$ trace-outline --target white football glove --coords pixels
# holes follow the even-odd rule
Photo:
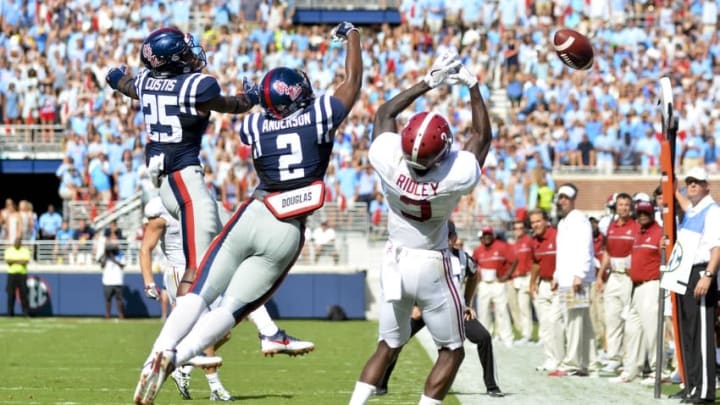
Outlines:
[[[423,80],[429,87],[434,88],[445,82],[449,75],[456,72],[462,64],[456,52],[451,50],[445,52],[438,57],[428,72],[423,78]]]
[[[150,283],[145,285],[144,290],[147,297],[155,300],[159,300],[160,298],[161,292],[159,288],[154,284],[156,283]]]
[[[153,184],[157,188],[159,188],[161,183],[159,176],[164,169],[164,153],[150,157],[147,167],[149,176]]]
[[[459,69],[455,72],[449,74],[446,80],[446,84],[463,84],[470,88],[476,85],[478,82],[476,75],[463,65],[461,65]]]

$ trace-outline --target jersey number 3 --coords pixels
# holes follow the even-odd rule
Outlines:
[[[182,129],[179,117],[174,115],[167,115],[167,106],[176,105],[177,101],[177,96],[163,95],[143,94],[142,99],[142,103],[145,110],[144,118],[147,126],[150,140],[154,142],[167,143],[179,143],[182,139]]]
[[[407,218],[420,222],[424,222],[432,218],[432,210],[430,201],[426,200],[415,200],[403,195],[400,197],[400,201],[404,203],[407,206],[408,210],[404,209],[401,210],[401,214]],[[407,212],[411,210],[413,212]]]

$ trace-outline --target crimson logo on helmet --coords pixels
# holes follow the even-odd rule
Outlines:
[[[299,83],[291,86],[281,80],[277,80],[272,83],[272,87],[274,91],[281,95],[288,95],[293,102],[301,95],[303,90]]]
[[[144,44],[142,50],[143,56],[150,64],[153,68],[160,66],[162,63],[162,61],[154,55],[152,48],[150,44]]]

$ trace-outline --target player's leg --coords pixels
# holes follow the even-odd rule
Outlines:
[[[291,355],[301,355],[313,351],[315,347],[314,343],[308,341],[304,341],[293,336],[286,334],[285,330],[281,330],[275,323],[270,316],[264,304],[248,315],[248,319],[253,322],[258,330],[259,336],[261,343],[261,351],[265,356],[279,353]]]
[[[224,387],[219,377],[218,366],[211,366],[203,368],[210,390],[210,400],[219,401],[233,401],[235,398]],[[203,353],[209,357],[215,356],[217,348],[229,340],[229,339],[223,338],[213,346],[206,348]]]
[[[394,369],[397,363],[398,356],[396,356],[389,365],[380,382],[377,384],[376,395],[383,395],[387,394],[388,390],[388,383]],[[425,323],[422,317],[422,315],[418,310],[417,315],[414,310],[412,316],[411,321],[411,332],[410,337],[414,336],[421,330],[425,327]],[[399,352],[397,354],[399,357]]]
[[[103,289],[104,296],[105,302],[105,319],[109,319],[111,316],[111,307],[113,291],[112,287],[104,284]]]
[[[27,286],[27,274],[21,274],[19,278],[19,286],[18,284],[20,302],[24,317],[25,316],[29,316],[29,309],[30,311],[29,302],[29,294]]]
[[[7,302],[8,316],[14,316],[15,296],[16,284],[16,275],[7,273],[7,278],[6,290],[7,296]]]
[[[297,221],[278,221],[269,212],[265,206],[252,199],[243,213],[243,206],[232,217],[212,244],[203,261],[196,282],[203,281],[202,288],[199,294],[205,301],[216,298],[220,293],[224,293],[220,306],[203,317],[177,347],[178,361],[185,361],[221,338],[238,322],[267,301],[279,286],[298,256],[304,242],[304,227]]]
[[[494,356],[492,344],[492,338],[489,332],[477,319],[464,321],[467,339],[476,345],[480,363],[483,369],[484,383],[489,394],[493,396],[504,396],[499,388],[495,377],[496,373],[496,365],[494,361]]]
[[[160,188],[160,195],[165,206],[171,214],[180,220],[183,234],[183,250],[186,260],[186,266],[189,271],[183,278],[189,283],[195,278],[195,271],[199,265],[203,255],[213,239],[220,229],[220,222],[216,203],[205,186],[201,168],[197,166],[189,166],[179,171],[173,172],[164,179]],[[181,285],[178,295],[182,295],[189,286]]]
[[[413,250],[408,252],[409,258],[405,264],[414,267],[412,274],[417,278],[416,286],[417,292],[416,301],[421,310],[428,329],[438,349],[438,357],[433,368],[427,378],[421,403],[438,403],[432,401],[442,401],[451,387],[458,369],[464,357],[464,351],[463,347],[465,338],[464,321],[464,306],[461,299],[462,295],[453,281],[449,253]],[[504,289],[504,284],[498,286]]]

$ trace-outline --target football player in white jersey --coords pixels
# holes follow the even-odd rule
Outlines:
[[[171,305],[175,305],[177,292],[185,267],[185,257],[183,251],[183,236],[180,222],[169,213],[158,196],[151,199],[145,206],[144,213],[148,221],[143,237],[140,253],[140,265],[145,287],[145,293],[150,298],[159,300],[160,292],[152,276],[152,252],[159,242],[164,256],[163,271],[164,283]],[[314,350],[314,344],[285,334],[285,330],[280,330],[270,316],[264,304],[247,316],[257,327],[261,341],[261,350],[266,356],[281,353],[293,356],[308,353]],[[223,386],[219,379],[216,366],[203,367],[211,390],[210,400],[231,401],[235,399]],[[192,364],[176,368],[172,376],[183,399],[191,399],[189,388]],[[226,337],[204,351],[207,356],[215,356],[215,350],[230,339],[229,332]],[[225,223],[229,218],[229,213],[219,205],[218,210],[221,222]]]
[[[350,399],[350,405],[364,404],[376,389],[388,366],[409,338],[411,331],[410,317],[414,304],[420,308],[426,325],[438,348],[438,358],[426,381],[419,405],[440,404],[449,390],[464,356],[464,316],[472,316],[453,280],[448,245],[448,219],[461,197],[474,189],[480,177],[480,169],[490,147],[491,132],[488,114],[474,74],[462,65],[455,53],[441,55],[421,82],[401,92],[378,109],[374,120],[373,139],[368,156],[379,177],[389,206],[388,223],[389,235],[381,272],[381,291],[379,325],[379,342],[375,352],[366,363]],[[453,136],[447,120],[435,112],[421,112],[413,115],[401,132],[397,131],[396,117],[418,97],[443,83],[450,84],[460,83],[469,87],[472,113],[472,135],[465,145],[465,151],[451,151]]]

